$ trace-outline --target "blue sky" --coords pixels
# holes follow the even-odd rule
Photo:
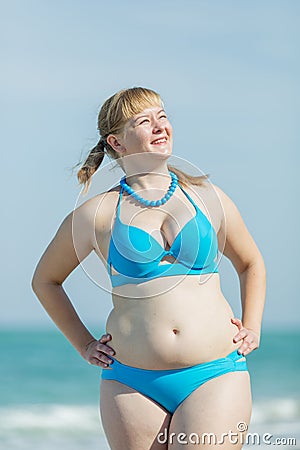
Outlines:
[[[0,326],[53,326],[31,291],[30,282],[35,265],[65,216],[74,208],[80,189],[70,169],[97,141],[96,116],[103,101],[119,89],[140,85],[155,89],[161,94],[174,128],[175,137],[174,154],[210,174],[212,182],[220,186],[237,204],[247,225],[264,256],[268,274],[268,288],[264,327],[299,327],[300,321],[296,271],[299,243],[296,231],[299,218],[298,198],[299,136],[296,120],[299,116],[299,21],[300,3],[296,1],[184,1],[144,2],[64,1],[13,1],[1,3],[1,90],[2,183],[5,198],[2,199],[1,246],[3,253],[1,311]],[[96,325],[95,316],[103,324],[112,306],[109,295],[89,279],[79,266],[66,281],[65,288],[85,323]],[[238,316],[240,312],[238,281],[230,263],[224,261],[221,274],[223,292]]]

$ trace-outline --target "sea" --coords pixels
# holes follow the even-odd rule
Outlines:
[[[58,330],[0,330],[0,450],[110,450],[101,423],[99,409],[99,386],[101,369],[86,363]],[[253,400],[253,409],[251,423],[247,433],[252,436],[244,444],[243,448],[260,449],[281,447],[285,448],[300,449],[300,331],[263,331],[260,348],[247,357],[251,380]],[[94,335],[100,337],[104,329]]]

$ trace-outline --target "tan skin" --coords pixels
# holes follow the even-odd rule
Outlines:
[[[209,217],[218,237],[219,247],[224,255],[232,262],[240,280],[242,303],[242,320],[235,318],[227,301],[221,292],[219,274],[181,277],[167,277],[140,284],[115,287],[112,292],[113,309],[108,317],[105,334],[98,340],[88,331],[79,318],[62,286],[63,282],[88,254],[94,250],[105,265],[118,196],[118,187],[90,199],[66,217],[39,262],[32,281],[33,289],[49,315],[73,345],[88,362],[108,370],[112,361],[109,357],[111,351],[121,363],[148,369],[166,369],[190,366],[225,356],[237,348],[243,358],[259,346],[261,322],[265,295],[265,269],[262,257],[233,201],[215,184],[211,190],[204,185],[185,188],[195,202]],[[113,380],[101,380],[101,397],[100,406],[102,422],[111,449],[127,448],[132,450],[182,448],[178,442],[162,443],[157,442],[157,434],[167,428],[169,433],[213,432],[219,434],[230,429],[236,430],[236,424],[242,420],[249,424],[251,412],[251,392],[248,372],[234,372],[217,377],[198,388],[182,403],[172,415],[160,405],[126,385]],[[141,189],[140,195],[149,199],[160,199],[170,183],[166,163],[172,151],[172,127],[161,108],[154,106],[128,121],[121,136],[109,135],[108,142],[124,159],[127,177],[133,189]],[[138,207],[124,194],[121,209],[122,221],[149,231],[165,248],[169,248],[178,232],[196,212],[178,187],[172,197],[156,215],[149,209],[135,215]],[[146,161],[148,176],[134,175],[141,172]],[[227,442],[222,448],[242,448]],[[75,239],[71,232],[75,217],[76,222]],[[153,142],[161,137],[165,140],[157,144]]]

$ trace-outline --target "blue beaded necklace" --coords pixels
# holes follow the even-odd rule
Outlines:
[[[125,176],[120,180],[120,184],[124,190],[138,201],[143,204],[147,206],[151,206],[156,207],[160,206],[168,201],[173,194],[178,184],[178,178],[176,174],[170,171],[169,171],[172,181],[168,190],[166,194],[160,200],[154,201],[147,200],[138,195],[126,182],[126,176]]]

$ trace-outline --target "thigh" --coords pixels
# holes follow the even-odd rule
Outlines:
[[[100,411],[103,428],[110,446],[111,450],[118,450],[122,449],[131,450],[167,450],[167,436],[165,439],[165,433],[168,428],[172,415],[154,401],[130,387],[115,380],[101,380],[100,391]],[[163,433],[160,440],[156,439],[159,433]]]
[[[182,402],[174,413],[170,424],[169,435],[169,449],[176,450],[182,450],[183,446],[183,440],[185,440],[184,449],[193,449],[198,448],[211,450],[215,448],[224,450],[231,449],[237,450],[242,448],[242,441],[245,433],[241,433],[244,424],[248,425],[250,420],[252,407],[250,377],[247,371],[227,373],[208,381],[194,391]],[[212,438],[204,434],[213,433]],[[226,433],[232,433],[230,438]],[[185,433],[179,437],[179,433]]]

